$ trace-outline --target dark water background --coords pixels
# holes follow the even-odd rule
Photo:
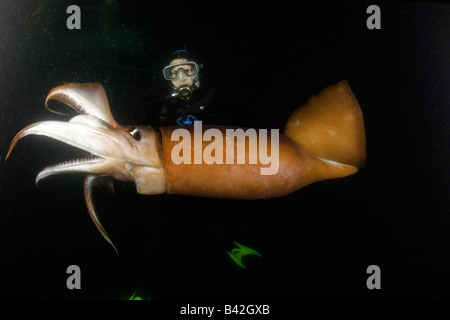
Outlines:
[[[136,290],[152,299],[181,298],[423,298],[450,297],[450,213],[449,198],[450,176],[449,120],[450,108],[450,5],[443,2],[380,2],[382,30],[367,30],[366,25],[368,2],[301,2],[289,5],[255,5],[189,2],[161,4],[128,1],[0,1],[0,294],[6,298],[82,298],[117,299],[129,297]],[[131,106],[165,82],[153,74],[114,66],[122,65],[156,71],[162,70],[167,54],[185,46],[200,58],[205,67],[203,80],[215,86],[224,124],[282,129],[292,111],[326,86],[347,78],[363,110],[366,128],[368,161],[365,169],[348,178],[317,183],[279,199],[244,201],[162,196],[139,196],[131,184],[117,183],[115,195],[103,190],[96,191],[96,205],[104,225],[120,251],[118,258],[98,233],[87,214],[82,193],[83,174],[68,174],[44,179],[37,188],[33,178],[45,166],[81,156],[79,152],[58,142],[40,137],[29,137],[20,143],[8,161],[4,162],[9,142],[20,129],[33,122],[54,119],[65,119],[44,110],[44,98],[51,88],[69,82],[101,82],[105,88],[113,114],[119,123],[127,123]],[[237,267],[225,252],[234,248],[233,240],[260,251],[264,258],[248,257],[246,270]],[[67,30],[65,9],[71,4],[80,5],[82,30]],[[73,264],[81,266],[82,290],[68,290],[66,268]],[[381,290],[368,290],[366,269],[370,264],[381,267]]]

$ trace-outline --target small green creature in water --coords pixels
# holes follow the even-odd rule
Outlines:
[[[253,249],[242,245],[236,242],[232,242],[239,248],[235,248],[230,252],[226,251],[236,264],[242,268],[246,269],[246,266],[242,263],[242,258],[247,255],[254,255],[258,256],[262,258],[262,256],[260,253]]]

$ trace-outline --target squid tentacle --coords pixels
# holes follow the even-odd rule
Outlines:
[[[89,174],[86,178],[84,182],[84,192],[86,205],[88,209],[88,212],[94,224],[98,230],[108,243],[112,246],[115,251],[117,255],[119,255],[118,251],[106,230],[103,226],[96,212],[93,202],[93,194],[92,196],[93,187],[95,183],[99,177],[98,175]],[[112,186],[110,185],[110,186],[112,190]]]

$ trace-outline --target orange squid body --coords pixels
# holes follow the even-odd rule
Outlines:
[[[265,140],[267,152],[261,154],[261,131],[250,129],[256,132],[255,136],[246,136],[245,147],[233,137],[227,138],[227,131],[238,128],[222,127],[214,127],[223,139],[221,161],[206,164],[204,158],[211,153],[211,139],[202,139],[205,132],[212,127],[203,126],[200,132],[191,126],[183,128],[191,138],[187,142],[172,135],[180,127],[163,127],[159,129],[161,133],[161,155],[165,167],[167,194],[176,194],[222,198],[245,199],[273,198],[285,195],[316,181],[347,176],[356,172],[365,162],[365,145],[364,124],[360,107],[347,82],[343,81],[325,89],[295,111],[286,124],[285,134],[274,135],[270,129]],[[183,164],[173,158],[185,152],[190,156]],[[278,152],[278,157],[273,157],[270,164],[261,160],[262,155],[274,156]],[[261,173],[270,167],[272,168],[270,175]],[[188,147],[179,151],[181,142]],[[243,156],[239,162],[239,155]]]

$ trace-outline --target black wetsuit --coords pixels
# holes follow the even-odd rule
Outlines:
[[[163,97],[155,100],[147,99],[148,100],[135,106],[135,116],[139,117],[139,123],[158,127],[161,126],[169,126],[178,125],[182,126],[189,125],[193,125],[195,120],[201,121],[205,125],[211,125],[218,124],[218,109],[213,100],[216,90],[212,87],[203,87],[195,91],[189,100],[185,101],[177,97],[171,97],[170,94],[163,94]]]

